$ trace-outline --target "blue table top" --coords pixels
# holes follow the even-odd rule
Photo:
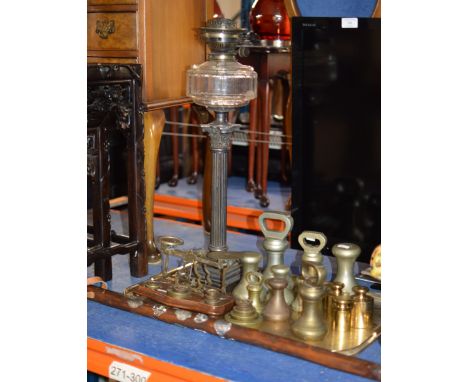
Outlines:
[[[88,301],[88,337],[131,350],[165,362],[192,369],[232,381],[328,381],[357,382],[370,380],[327,368],[304,360],[271,351],[240,342],[223,339],[213,335],[174,325]],[[177,223],[161,219],[155,219],[155,232],[159,235],[174,235],[185,239],[184,248],[203,247],[207,239],[201,227]],[[127,286],[141,281],[160,271],[160,265],[150,266],[148,277],[139,279],[130,276],[128,264],[128,255],[118,255],[113,257],[113,279],[108,284],[109,289],[122,293]],[[230,250],[239,251],[258,249],[262,254],[261,245],[262,237],[228,232],[228,243]],[[381,351],[380,342],[376,341],[358,355],[359,358],[379,363]],[[126,213],[112,213],[112,227],[118,232],[126,232]],[[295,250],[288,250],[285,254],[285,264],[292,264],[292,270],[297,273],[297,266],[301,253]],[[335,266],[332,258],[324,257],[324,263],[331,277]],[[92,265],[88,269],[88,276],[95,275]],[[360,265],[356,264],[356,272]]]

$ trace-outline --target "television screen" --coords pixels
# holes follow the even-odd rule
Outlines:
[[[328,248],[338,242],[353,242],[361,246],[362,253],[358,261],[368,261],[374,247],[380,243],[380,197],[381,193],[380,166],[380,19],[356,19],[299,17],[292,19],[292,111],[293,144],[292,165],[292,215],[295,220],[292,237],[292,247],[298,248],[297,237],[304,230],[322,231],[328,238]]]

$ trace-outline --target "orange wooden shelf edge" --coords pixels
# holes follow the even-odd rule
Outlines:
[[[155,214],[181,218],[197,221],[202,221],[202,204],[201,200],[183,198],[175,196],[156,194],[154,196],[154,207],[153,211]],[[264,211],[260,210],[229,205],[227,207],[227,227],[245,229],[255,231],[260,231],[260,227],[258,223],[258,218]],[[268,228],[279,230],[282,223],[278,221],[272,221],[272,226]]]
[[[115,361],[130,365],[142,370],[152,373],[147,382],[187,382],[191,381],[196,382],[202,381],[211,382],[222,382],[226,380],[206,374],[158,360],[148,356],[123,348],[105,343],[88,337],[87,342],[87,370],[102,376],[108,376],[109,367],[112,362]]]

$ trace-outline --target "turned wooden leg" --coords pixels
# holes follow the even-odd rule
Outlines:
[[[263,143],[257,143],[256,145],[255,182],[255,187],[254,194],[255,198],[259,199],[263,194],[261,178],[263,165],[262,164],[263,157],[262,154],[263,147]],[[265,112],[262,107],[263,105],[263,98],[265,94],[265,89],[264,89],[266,81],[258,81],[258,95],[256,100],[257,104],[257,118],[258,124],[257,128],[258,132],[263,132],[262,127],[263,115]],[[267,138],[262,134],[256,134],[258,140],[264,140]]]
[[[148,251],[148,263],[156,263],[161,260],[161,256],[155,244],[154,237],[153,221],[154,199],[154,195],[156,175],[156,168],[158,160],[158,156],[161,139],[165,123],[165,116],[162,110],[155,111],[144,113],[144,158],[145,184],[145,205],[146,231],[147,239],[146,243]]]
[[[285,73],[280,80],[282,84],[281,88],[282,96],[282,106],[283,122],[283,126],[282,133],[287,136],[287,124],[291,121],[287,122],[288,116],[288,104],[290,93],[289,84],[287,78],[287,73]],[[281,178],[284,183],[288,182],[287,169],[290,162],[288,156],[288,147],[285,143],[287,143],[287,139],[282,139],[281,154]]]
[[[176,135],[171,136],[172,143],[173,159],[173,177],[169,180],[168,184],[170,187],[174,187],[178,185],[179,171],[179,137]],[[170,110],[170,118],[172,122],[178,122],[178,107],[171,107]],[[178,134],[178,125],[171,125],[171,131],[173,134]]]
[[[199,152],[198,137],[191,137],[192,145],[192,159],[193,157],[192,166],[193,164],[192,170],[192,174],[188,177],[187,182],[189,184],[196,184],[198,179],[199,159]],[[190,113],[190,123],[198,125],[199,123],[197,116],[192,107]],[[191,127],[190,130],[193,135],[199,133],[199,129],[195,127]]]
[[[262,169],[261,178],[262,194],[260,197],[260,205],[263,207],[268,207],[270,202],[267,196],[268,167],[269,157],[269,139],[270,127],[271,109],[269,85],[269,81],[266,81],[265,87],[262,87],[262,110],[261,131],[264,132],[262,140],[268,141],[266,143],[262,143]]]
[[[291,75],[289,72],[287,76],[288,92],[287,91],[288,96],[286,102],[284,118],[284,132],[287,136],[284,140],[286,144],[282,146],[285,147],[287,155],[287,162],[291,164],[292,162],[292,87],[290,82],[291,80]],[[292,210],[292,197],[290,196],[286,204],[286,210]]]
[[[254,173],[255,157],[255,151],[256,143],[251,141],[248,144],[248,172],[246,188],[247,192],[253,192],[255,189]],[[256,140],[257,134],[256,135],[257,127],[257,100],[255,97],[250,103],[250,107],[249,118],[250,122],[249,131],[249,140]]]

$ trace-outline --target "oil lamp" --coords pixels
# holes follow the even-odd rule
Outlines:
[[[208,44],[210,51],[207,61],[199,65],[193,65],[187,72],[187,95],[192,98],[194,103],[204,106],[215,113],[215,120],[209,124],[203,124],[202,129],[209,134],[212,157],[212,190],[211,233],[210,237],[209,250],[218,252],[227,250],[226,238],[227,176],[227,166],[228,152],[231,146],[231,137],[234,130],[240,126],[228,122],[228,112],[246,105],[257,96],[257,74],[252,67],[243,65],[236,61],[236,50],[241,41],[245,29],[237,27],[232,20],[224,18],[215,18],[208,21],[205,27],[200,28],[200,36]]]

